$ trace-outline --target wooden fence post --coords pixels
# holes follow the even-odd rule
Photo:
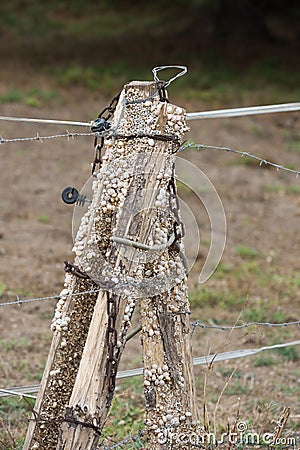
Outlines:
[[[142,336],[144,352],[144,380],[146,403],[146,434],[149,442],[148,449],[183,448],[174,438],[175,434],[184,433],[188,436],[199,427],[195,396],[190,343],[189,310],[187,295],[185,258],[182,243],[183,228],[179,214],[174,171],[175,154],[186,128],[183,110],[167,102],[162,84],[154,82],[133,82],[126,85],[121,94],[112,122],[112,135],[105,140],[106,151],[102,159],[102,166],[94,182],[92,204],[82,220],[75,242],[75,265],[68,265],[70,272],[66,277],[66,289],[62,293],[52,326],[54,335],[34,413],[29,426],[23,450],[95,450],[113,397],[117,370],[135,304],[140,301],[142,317]],[[191,447],[187,442],[185,448]]]

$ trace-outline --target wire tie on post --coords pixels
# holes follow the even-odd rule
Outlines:
[[[154,75],[154,81],[157,82],[163,81],[158,78],[157,73],[158,72],[162,70],[169,69],[181,69],[181,72],[177,73],[174,77],[170,78],[167,82],[165,82],[163,87],[166,88],[174,81],[178,78],[185,75],[186,74],[188,70],[187,66],[177,65],[167,65],[163,66],[157,66],[152,69],[153,77]]]

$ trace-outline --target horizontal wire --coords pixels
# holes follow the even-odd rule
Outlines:
[[[284,112],[292,112],[300,110],[300,102],[291,103],[272,105],[258,106],[246,107],[232,108],[217,110],[206,111],[187,113],[186,120],[209,119],[221,118],[232,117],[238,117],[252,115],[264,114]]]
[[[271,323],[269,322],[252,322],[246,323],[239,325],[214,325],[206,324],[197,320],[190,323],[192,328],[216,329],[223,330],[231,330],[240,329],[256,325],[256,326],[277,327],[284,327],[296,325],[300,325],[300,320],[288,322]],[[16,301],[6,302],[0,303],[0,307],[3,306],[11,306],[16,305],[20,306],[23,304],[40,301],[57,300],[61,298],[60,295],[57,294],[52,296],[41,297],[26,299],[20,299],[18,295]],[[72,294],[67,294],[72,297],[83,295],[96,293],[101,291],[101,289],[93,289],[84,291]]]
[[[300,110],[300,102],[295,102],[293,103],[288,103],[272,105],[267,105],[247,107],[231,108],[216,110],[204,111],[187,113],[187,120],[205,119],[214,118],[236,117],[243,116],[261,114],[265,114],[283,112],[292,112]],[[90,127],[94,121],[87,122],[50,119],[27,118],[4,116],[0,116],[0,120],[5,121],[11,121],[32,123],[41,124],[52,124],[72,126],[79,126]]]
[[[16,305],[20,306],[23,304],[35,302],[39,301],[43,301],[55,299],[57,300],[61,298],[59,294],[56,295],[44,297],[40,297],[27,299],[20,299],[18,295],[16,301],[0,303],[0,307],[3,306],[7,306]],[[69,296],[73,297],[82,295],[87,294],[91,294],[93,293],[100,292],[100,289],[90,289],[92,290],[84,291],[72,294],[69,294]]]
[[[251,322],[239,325],[214,325],[206,324],[197,320],[194,321],[189,324],[194,328],[200,327],[201,328],[211,329],[228,330],[232,330],[244,328],[256,325],[258,326],[275,327],[285,327],[295,325],[300,325],[300,320],[288,322],[271,323],[269,322]],[[57,294],[52,296],[41,297],[26,299],[20,299],[18,295],[16,301],[0,303],[0,307],[3,306],[9,306],[16,305],[20,306],[23,304],[40,301],[44,301],[56,299],[57,300],[61,298],[60,295]],[[101,291],[101,289],[90,289],[92,290],[82,291],[77,293],[71,294],[67,294],[72,297],[81,295],[88,294],[96,293]]]
[[[72,133],[67,131],[66,133],[62,134],[51,135],[45,136],[40,136],[38,133],[37,135],[33,137],[17,138],[6,139],[2,137],[0,137],[0,145],[3,144],[16,142],[33,141],[38,141],[42,142],[45,140],[60,138],[67,138],[68,140],[73,139],[76,137],[83,136],[95,136],[95,133],[90,132],[84,133],[76,133],[78,132]]]
[[[229,147],[222,147],[210,145],[202,144],[197,144],[190,142],[188,142],[179,148],[178,152],[181,152],[190,148],[201,149],[210,149],[229,152],[241,155],[243,157],[245,156],[257,160],[261,165],[265,164],[273,167],[279,170],[283,170],[295,174],[297,178],[300,174],[300,171],[292,169],[288,167],[278,164],[272,162],[245,151],[236,150]],[[6,139],[0,136],[0,145],[3,144],[16,142],[29,141],[37,141],[42,142],[48,139],[62,138],[73,139],[79,136],[95,136],[95,133],[90,132],[88,133],[74,133],[66,132],[68,133],[46,136],[40,136],[38,133],[35,137],[17,138]]]
[[[16,391],[15,392],[14,388],[10,389],[6,389],[0,388],[0,395],[0,397],[7,396],[19,396],[34,399],[36,399],[36,397],[27,393],[23,394],[18,391],[18,387]],[[33,388],[31,385],[30,390],[34,393],[38,392],[32,389]],[[1,395],[1,394],[5,394],[3,395]]]
[[[98,450],[113,450],[124,445],[129,443],[130,442],[134,442],[138,441],[142,438],[143,434],[143,430],[141,429],[133,436],[129,435],[122,439],[122,440],[110,445],[107,445],[103,443],[98,446],[97,449]]]
[[[82,126],[89,127],[92,125],[93,121],[89,122],[71,121],[63,120],[50,119],[28,118],[14,117],[4,116],[0,116],[0,120],[5,121],[9,121],[24,122],[40,124],[55,124],[59,125],[76,126]]]
[[[300,325],[300,320],[289,322],[274,323],[262,322],[251,322],[239,325],[232,325],[234,326],[226,325],[209,325],[196,320],[190,324],[194,329],[200,327],[198,328],[207,329],[217,329],[223,331],[230,330],[234,330],[246,328],[253,326],[275,327],[286,327],[296,325]]]
[[[286,347],[290,347],[295,346],[300,344],[300,340],[289,342],[278,344],[253,349],[249,349],[237,350],[228,352],[211,354],[206,356],[199,357],[193,358],[193,364],[194,366],[211,364],[212,363],[234,359],[250,356],[254,355],[267,350],[271,350]],[[24,387],[20,386],[9,389],[0,389],[0,397],[5,397],[11,395],[16,395],[25,396],[27,392],[34,393],[38,392],[40,385],[33,385]],[[143,368],[136,368],[118,372],[116,378],[121,379],[127,378],[135,376],[139,376],[143,374]],[[15,394],[11,394],[3,392],[3,390],[8,391],[15,392]]]
[[[272,162],[257,156],[251,153],[244,151],[233,149],[229,147],[222,147],[210,145],[200,144],[196,144],[192,142],[188,142],[180,147],[179,152],[185,151],[190,148],[199,149],[210,149],[214,150],[230,152],[239,155],[243,157],[248,157],[254,159],[258,161],[260,166],[267,165],[276,168],[278,171],[281,170],[289,172],[295,174],[297,178],[300,174],[300,170],[295,170],[285,166],[278,164]]]

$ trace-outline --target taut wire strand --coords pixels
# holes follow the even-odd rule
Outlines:
[[[193,366],[204,365],[209,365],[207,364],[223,361],[240,358],[257,354],[264,351],[293,346],[300,345],[300,340],[289,342],[274,345],[261,347],[259,348],[238,350],[221,353],[210,354],[210,355],[193,358]],[[30,393],[38,392],[39,385],[31,386],[23,387],[21,386],[3,390],[8,391],[15,392],[15,394],[4,393],[2,389],[0,389],[0,397],[3,397],[13,395],[18,395],[22,394],[24,396],[28,391],[25,389],[30,389]],[[117,373],[116,379],[122,379],[135,376],[139,376],[143,374],[143,368],[137,368],[135,369],[125,370]]]
[[[300,320],[288,322],[275,323],[263,322],[252,322],[246,323],[239,325],[232,325],[234,326],[226,325],[208,325],[197,320],[193,322],[190,322],[194,332],[195,327],[196,328],[209,329],[215,329],[223,331],[234,330],[246,328],[253,326],[275,327],[285,327],[295,325],[300,325]]]
[[[183,144],[178,151],[181,152],[190,148],[199,149],[210,149],[229,152],[237,154],[251,158],[257,160],[260,164],[258,165],[263,165],[263,164],[271,166],[279,170],[283,170],[295,174],[298,178],[300,171],[292,169],[288,167],[278,164],[272,162],[245,151],[236,150],[229,147],[222,147],[210,145],[200,144],[196,144],[192,142],[188,142]],[[19,142],[30,141],[38,141],[42,143],[46,140],[58,138],[67,138],[68,140],[73,139],[80,136],[94,136],[97,134],[92,132],[86,133],[72,133],[67,131],[67,133],[47,136],[40,136],[38,133],[35,137],[17,138],[6,139],[0,136],[0,145],[2,144]]]
[[[62,134],[51,135],[45,136],[40,136],[38,133],[37,135],[33,137],[15,138],[10,138],[6,139],[2,137],[0,137],[0,145],[2,144],[18,142],[31,141],[38,141],[42,142],[45,140],[60,138],[67,138],[68,140],[73,139],[76,137],[85,136],[95,136],[95,133],[90,132],[84,133],[80,133],[74,132],[72,133],[67,131],[66,133]]]
[[[292,103],[287,103],[281,104],[244,107],[205,111],[187,113],[187,120],[208,119],[231,117],[238,117],[251,115],[287,112],[293,112],[300,111],[300,102],[296,102]],[[5,121],[23,122],[41,124],[50,124],[72,126],[78,126],[91,127],[94,121],[87,122],[50,119],[27,118],[4,116],[0,116],[0,120]],[[185,74],[184,70],[178,74],[167,82],[168,85],[176,78]],[[182,68],[185,66],[173,66],[172,67]]]
[[[40,124],[53,124],[58,125],[75,126],[79,126],[90,127],[94,121],[88,122],[73,121],[63,120],[50,119],[28,118],[12,117],[6,116],[0,116],[0,120],[5,121],[9,121],[24,122]]]
[[[214,325],[206,324],[197,320],[190,323],[193,329],[198,328],[196,327],[207,329],[216,329],[225,331],[245,328],[252,326],[280,327],[284,327],[296,325],[300,325],[300,320],[288,322],[271,323],[269,322],[252,322],[246,323],[239,325]],[[55,300],[59,300],[61,295],[57,294],[52,296],[41,297],[26,299],[20,299],[17,295],[17,301],[5,302],[0,303],[0,307],[3,306],[11,306],[16,305],[20,306],[24,304],[40,301]],[[92,290],[83,291],[76,293],[67,295],[74,297],[87,294],[91,294],[96,293],[101,291],[101,289],[90,289]]]
[[[187,113],[187,120],[210,119],[223,118],[234,117],[238,117],[252,115],[265,114],[287,112],[294,112],[300,110],[300,102],[296,102],[294,103],[287,103],[283,104],[269,105],[246,107],[232,108],[217,110],[206,111],[196,112]]]
[[[277,169],[277,170],[281,170],[289,172],[295,174],[298,179],[300,174],[300,170],[295,170],[285,166],[278,164],[272,162],[248,152],[239,150],[233,149],[229,147],[222,147],[210,145],[200,144],[196,144],[192,142],[187,142],[180,147],[179,152],[192,148],[193,149],[209,149],[234,153],[239,155],[243,157],[248,157],[254,159],[258,161],[260,166],[264,164],[264,165],[268,165]]]
[[[3,306],[9,306],[16,305],[20,306],[23,304],[35,302],[40,301],[52,300],[56,300],[60,299],[60,295],[56,295],[44,297],[40,297],[27,299],[20,299],[17,295],[17,299],[16,301],[8,302],[4,302],[0,303],[0,307]],[[102,289],[91,289],[91,290],[79,292],[78,293],[70,294],[73,297],[82,295],[86,294],[90,294],[98,292]]]

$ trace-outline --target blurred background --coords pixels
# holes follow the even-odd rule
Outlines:
[[[149,78],[149,69],[159,64],[186,64],[191,73],[177,84],[177,90],[186,89],[185,95],[216,101],[220,97],[225,99],[234,85],[237,99],[241,100],[254,83],[256,87],[273,89],[274,100],[276,96],[276,89],[286,88],[285,99],[292,96],[291,89],[299,88],[296,84],[299,74],[300,56],[300,6],[297,0],[286,2],[279,0],[161,0],[156,2],[103,0],[99,2],[86,0],[40,2],[36,0],[14,0],[0,3],[1,23],[1,38],[0,45],[2,74],[10,68],[25,75],[33,72],[47,75],[60,86],[78,86],[110,93],[115,90],[115,83],[121,84],[131,78]],[[39,95],[32,93],[32,102]],[[11,79],[12,87],[17,80]]]

